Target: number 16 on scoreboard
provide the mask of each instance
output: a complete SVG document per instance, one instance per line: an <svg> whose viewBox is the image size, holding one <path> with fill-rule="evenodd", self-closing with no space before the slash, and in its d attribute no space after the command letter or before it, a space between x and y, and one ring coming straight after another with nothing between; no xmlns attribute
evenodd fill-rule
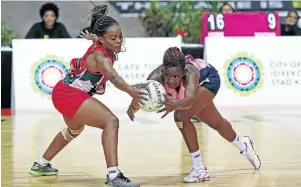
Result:
<svg viewBox="0 0 301 187"><path fill-rule="evenodd" d="M204 44L205 38L209 36L209 37L220 36L218 37L237 36L280 36L280 19L278 13L270 12L240 12L227 14L217 13L203 12L201 17L202 21L201 38L201 44Z"/></svg>

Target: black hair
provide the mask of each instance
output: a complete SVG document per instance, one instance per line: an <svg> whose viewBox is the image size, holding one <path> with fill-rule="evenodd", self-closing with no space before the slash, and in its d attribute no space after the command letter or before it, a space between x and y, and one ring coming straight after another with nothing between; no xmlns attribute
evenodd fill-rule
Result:
<svg viewBox="0 0 301 187"><path fill-rule="evenodd" d="M179 67L183 69L185 68L185 56L183 52L182 53L178 47L170 47L165 51L163 59L163 65L166 67Z"/></svg>
<svg viewBox="0 0 301 187"><path fill-rule="evenodd" d="M291 10L289 11L288 12L286 17L288 17L291 13L295 13L297 16L297 22L300 17L298 13L299 12L295 10Z"/></svg>
<svg viewBox="0 0 301 187"><path fill-rule="evenodd" d="M105 3L104 5L100 5L96 6L92 9L91 22L90 28L91 28L92 33L97 35L98 36L103 36L107 30L111 27L119 24L115 19L109 16L107 16L108 11L108 7Z"/></svg>
<svg viewBox="0 0 301 187"><path fill-rule="evenodd" d="M44 4L43 4L40 9L39 11L40 15L40 16L42 19L46 11L53 11L56 17L57 20L59 16L59 8L53 3L49 3L51 2Z"/></svg>
<svg viewBox="0 0 301 187"><path fill-rule="evenodd" d="M220 8L220 12L222 12L223 7L227 6L231 7L232 11L235 12L235 9L234 8L230 3L226 2L222 4Z"/></svg>

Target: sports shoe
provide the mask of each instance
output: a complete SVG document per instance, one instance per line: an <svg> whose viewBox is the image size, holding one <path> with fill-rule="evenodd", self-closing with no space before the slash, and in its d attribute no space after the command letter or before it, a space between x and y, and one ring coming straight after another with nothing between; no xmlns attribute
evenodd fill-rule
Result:
<svg viewBox="0 0 301 187"><path fill-rule="evenodd" d="M208 181L210 180L210 176L208 171L207 168L202 168L193 166L189 173L187 177L184 178L184 182L187 183L198 183L204 181Z"/></svg>
<svg viewBox="0 0 301 187"><path fill-rule="evenodd" d="M129 179L122 174L124 173L119 173L114 179L110 179L108 175L107 176L107 181L106 181L104 186L107 187L140 187L140 185L134 182L133 182Z"/></svg>
<svg viewBox="0 0 301 187"><path fill-rule="evenodd" d="M37 177L40 176L50 176L57 175L58 171L57 169L53 168L51 164L49 162L47 165L43 166L39 164L36 162L34 162L33 167L32 165L30 172L29 170L29 174L30 174Z"/></svg>
<svg viewBox="0 0 301 187"><path fill-rule="evenodd" d="M244 155L242 156L246 156L246 157L250 162L253 165L254 169L258 170L261 166L261 162L259 157L255 151L254 146L253 148L253 143L252 139L248 136L244 136L242 139L242 140L246 145L246 150L240 154Z"/></svg>

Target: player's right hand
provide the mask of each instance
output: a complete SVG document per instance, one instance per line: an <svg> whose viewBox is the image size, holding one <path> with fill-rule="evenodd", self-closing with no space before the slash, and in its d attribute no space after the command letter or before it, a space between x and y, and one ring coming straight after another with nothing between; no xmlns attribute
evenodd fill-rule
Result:
<svg viewBox="0 0 301 187"><path fill-rule="evenodd" d="M130 88L127 93L135 100L138 100L139 102L139 103L143 104L143 101L142 100L148 101L148 98L144 96L148 95L148 93L144 91L142 91L134 87L130 87Z"/></svg>

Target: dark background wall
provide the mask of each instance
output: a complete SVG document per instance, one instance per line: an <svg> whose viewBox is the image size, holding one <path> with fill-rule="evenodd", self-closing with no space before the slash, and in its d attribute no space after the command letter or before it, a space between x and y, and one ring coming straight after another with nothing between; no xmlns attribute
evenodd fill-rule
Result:
<svg viewBox="0 0 301 187"><path fill-rule="evenodd" d="M1 108L10 108L11 96L11 87L12 61L12 53L10 52L2 51L1 54Z"/></svg>
<svg viewBox="0 0 301 187"><path fill-rule="evenodd" d="M19 34L19 38L24 38L26 34L30 28L35 22L39 22L40 20L39 10L42 4L46 3L46 1L1 1L1 12L2 20L14 30ZM80 30L85 27L89 25L87 22L88 15L83 21L83 15L87 14L93 6L90 2L86 1L51 1L58 5L60 10L60 14L59 21L63 23L72 37L76 37ZM109 8L109 15L115 18L120 24L123 30L125 36L130 37L140 37L145 36L144 29L141 25L137 17L121 17L119 13L115 8L108 4ZM94 2L97 4L101 4L101 2Z"/></svg>
<svg viewBox="0 0 301 187"><path fill-rule="evenodd" d="M34 23L40 21L39 10L42 4L46 3L46 1L1 1L1 12L2 20L19 34L19 38L23 38ZM121 25L125 36L128 37L141 37L145 36L144 29L141 25L137 15L145 10L146 5L150 1L135 1L131 2L119 1L109 1L108 5L109 7L109 15L115 18ZM80 30L88 25L87 22L87 18L82 20L83 15L87 14L93 6L89 1L70 1L53 1L60 9L60 16L59 21L65 24L65 25L72 37L76 37ZM287 13L287 11L292 9L301 10L301 4L292 3L292 1L283 1L279 0L274 2L268 1L233 1L232 3L238 11L278 11L283 20ZM193 5L197 8L210 8L205 1L194 1ZM95 4L101 4L102 2L98 1L94 1Z"/></svg>

